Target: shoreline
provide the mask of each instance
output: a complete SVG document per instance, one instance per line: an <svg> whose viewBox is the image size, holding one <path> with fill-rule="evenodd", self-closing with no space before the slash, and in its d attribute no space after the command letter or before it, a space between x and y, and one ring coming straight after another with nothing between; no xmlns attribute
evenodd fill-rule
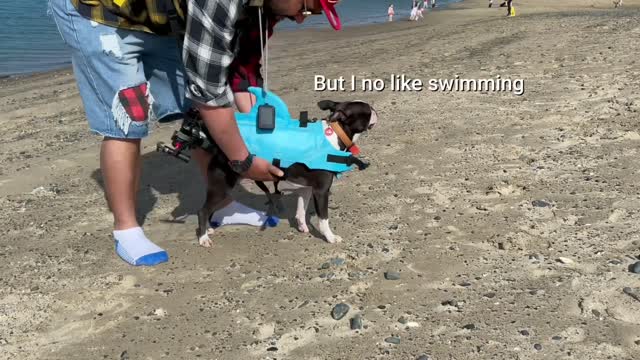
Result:
<svg viewBox="0 0 640 360"><path fill-rule="evenodd" d="M293 28L289 28L279 29L274 39L269 42L273 44L278 41L280 37L286 36L288 37L299 35L295 37L305 36L308 32L309 34L318 33L324 34L329 33L336 33L336 37L339 38L341 33L349 32L346 36L353 35L352 32L358 33L381 29L387 27L393 30L400 29L405 30L412 26L418 28L430 25L427 20L435 18L438 23L440 22L437 14L441 12L445 12L465 10L475 10L485 8L488 1L484 0L459 0L447 4L441 7L437 7L426 12L423 19L417 22L412 22L405 18L401 20L396 20L391 23L386 22L354 24L343 27L341 31L336 32L328 27L311 27L299 29ZM517 8L521 7L528 10L533 10L527 14L538 14L553 11L567 11L578 8L580 12L586 12L604 10L610 10L611 8L598 2L598 4L585 5L572 3L562 4L554 4L543 6L532 6L526 3L522 5L517 4ZM53 69L40 71L0 75L0 82L3 82L40 76L48 74L54 74L72 71L70 64ZM640 8L640 4L625 4L626 9ZM498 7L499 3L494 5L494 8ZM526 13L517 16L526 16Z"/></svg>
<svg viewBox="0 0 640 360"><path fill-rule="evenodd" d="M6 74L0 75L0 81L16 79L28 78L32 76L35 76L63 71L71 71L71 65L69 60L69 64L47 70L28 72L24 72L12 74ZM334 31L329 28L329 24L327 22L326 27L318 25L304 28L296 28L294 27L277 29L276 36L282 34L295 32L296 33L301 33L318 30L325 30ZM383 26L389 24L386 22L377 22L375 23L363 23L344 26L341 31L343 31L354 28L365 28L375 26ZM436 7L435 9L431 9L425 14L425 18L420 21L426 21L427 15L434 11L443 11L461 3L470 1L472 0L457 0L440 7ZM406 19L393 21L395 22L393 23L402 21L409 23L411 22Z"/></svg>

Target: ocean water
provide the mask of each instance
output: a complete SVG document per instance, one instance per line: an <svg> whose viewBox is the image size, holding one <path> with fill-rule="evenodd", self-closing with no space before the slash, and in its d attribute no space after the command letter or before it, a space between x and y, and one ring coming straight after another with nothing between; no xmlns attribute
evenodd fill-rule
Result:
<svg viewBox="0 0 640 360"><path fill-rule="evenodd" d="M70 62L68 50L62 41L52 18L47 15L47 0L22 0L10 2L6 0L1 0L0 8L0 77L9 75L39 72L61 68L69 66ZM365 24L385 22L387 17L386 13L389 5L393 2L397 20L404 20L409 16L412 0L342 0L337 9L342 21L343 26L351 26ZM287 21L278 24L276 28L289 31L307 27L329 27L326 19L323 15L310 17L304 24L300 25ZM449 3L460 0L438 0L438 9Z"/></svg>

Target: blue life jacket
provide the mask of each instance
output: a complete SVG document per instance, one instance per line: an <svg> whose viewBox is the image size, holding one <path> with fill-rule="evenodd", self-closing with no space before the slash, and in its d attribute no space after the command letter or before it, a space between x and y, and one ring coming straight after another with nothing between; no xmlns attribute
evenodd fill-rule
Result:
<svg viewBox="0 0 640 360"><path fill-rule="evenodd" d="M356 158L349 152L336 149L327 139L325 135L322 121L307 122L306 127L297 119L292 119L285 103L275 94L256 87L250 87L249 92L256 96L256 102L249 113L234 113L241 134L248 148L251 153L268 161L281 168L286 168L294 164L299 163L306 165L310 170L325 170L337 173L349 171L355 163ZM275 127L271 130L263 130L258 127L258 106L268 104L275 108Z"/></svg>

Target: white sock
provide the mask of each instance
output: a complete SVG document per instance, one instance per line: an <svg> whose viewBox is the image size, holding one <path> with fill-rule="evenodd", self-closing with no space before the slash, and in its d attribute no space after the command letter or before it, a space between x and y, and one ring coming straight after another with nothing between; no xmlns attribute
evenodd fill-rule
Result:
<svg viewBox="0 0 640 360"><path fill-rule="evenodd" d="M233 200L229 205L215 212L210 219L210 223L213 228L225 225L248 225L262 227L267 221L271 222L275 217L270 217L264 212L251 208ZM269 226L276 226L271 224L269 222Z"/></svg>
<svg viewBox="0 0 640 360"><path fill-rule="evenodd" d="M145 235L141 227L129 228L131 229L112 231L116 242L116 252L123 260L132 265L137 266L144 265L151 266L168 261L168 256L167 252L150 241Z"/></svg>

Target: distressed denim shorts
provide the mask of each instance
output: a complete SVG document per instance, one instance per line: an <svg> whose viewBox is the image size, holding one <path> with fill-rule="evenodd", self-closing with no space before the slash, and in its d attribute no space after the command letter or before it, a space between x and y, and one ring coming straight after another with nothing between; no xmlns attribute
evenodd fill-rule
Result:
<svg viewBox="0 0 640 360"><path fill-rule="evenodd" d="M102 25L81 16L69 0L50 0L49 6L63 40L71 49L73 69L91 130L96 133L105 137L139 139L148 135L150 121L177 117L169 116L185 112L189 105L184 92L184 69L180 58L177 41L174 37L154 35L140 31L133 31Z"/></svg>

